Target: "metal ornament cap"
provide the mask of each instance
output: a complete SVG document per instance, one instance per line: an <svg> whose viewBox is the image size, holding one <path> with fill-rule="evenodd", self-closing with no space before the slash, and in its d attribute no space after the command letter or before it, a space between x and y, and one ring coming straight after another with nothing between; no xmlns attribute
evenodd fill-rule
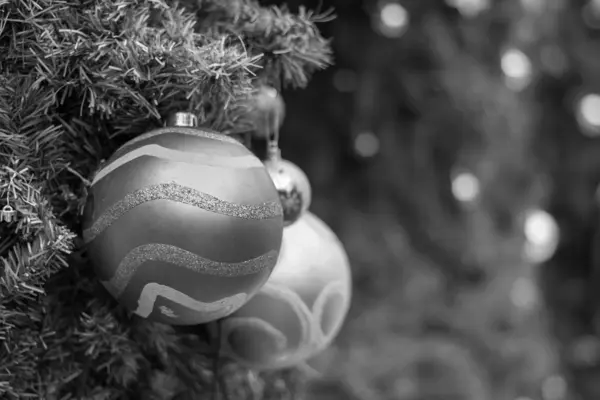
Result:
<svg viewBox="0 0 600 400"><path fill-rule="evenodd" d="M196 115L192 113L188 112L176 112L169 116L167 122L167 126L174 127L198 127L198 119Z"/></svg>

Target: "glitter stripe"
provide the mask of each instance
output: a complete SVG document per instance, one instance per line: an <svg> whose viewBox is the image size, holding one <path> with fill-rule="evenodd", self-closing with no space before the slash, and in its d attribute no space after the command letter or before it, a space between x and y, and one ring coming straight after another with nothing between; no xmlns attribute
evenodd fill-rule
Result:
<svg viewBox="0 0 600 400"><path fill-rule="evenodd" d="M207 166L238 169L264 168L263 164L258 158L251 154L244 156L230 156L226 158L209 154L193 153L176 150L168 148L155 144L150 144L133 150L117 158L112 162L97 172L92 183L92 186L109 174L120 167L143 156L149 156L167 160L173 162L203 165Z"/></svg>
<svg viewBox="0 0 600 400"><path fill-rule="evenodd" d="M126 195L123 199L113 205L108 209L95 221L91 227L83 231L84 240L87 244L127 212L141 204L156 200L168 200L201 208L208 211L237 218L262 220L282 216L282 208L280 202L267 202L257 205L240 205L228 202L194 189L173 182L149 186Z"/></svg>
<svg viewBox="0 0 600 400"><path fill-rule="evenodd" d="M151 243L136 247L125 256L120 263L113 277L103 283L111 288L111 292L117 297L121 295L138 269L147 261L160 261L165 262L200 273L217 276L230 277L254 274L265 269L271 268L275 265L278 255L278 251L272 250L261 256L238 263L229 263L210 260L176 246L164 244Z"/></svg>
<svg viewBox="0 0 600 400"><path fill-rule="evenodd" d="M209 139L234 144L239 146L243 146L243 144L233 138L226 135L215 132L208 131L201 128L175 127L168 127L154 130L136 137L130 140L120 147L116 152L121 152L126 148L139 142L156 136L167 134L181 134L205 139Z"/></svg>
<svg viewBox="0 0 600 400"><path fill-rule="evenodd" d="M206 314L211 320L221 318L239 308L246 300L248 296L244 293L240 293L209 303L199 301L171 287L155 283L147 283L144 287L138 300L138 308L133 312L142 317L147 318L152 312L158 296L165 298L175 303L202 314Z"/></svg>

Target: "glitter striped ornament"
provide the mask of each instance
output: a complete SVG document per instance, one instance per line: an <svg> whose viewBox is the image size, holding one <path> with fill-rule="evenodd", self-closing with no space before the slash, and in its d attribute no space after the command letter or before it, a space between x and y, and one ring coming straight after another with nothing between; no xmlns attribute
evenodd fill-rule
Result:
<svg viewBox="0 0 600 400"><path fill-rule="evenodd" d="M84 211L83 235L90 259L102 284L121 304L141 317L173 325L193 325L219 319L237 310L264 285L276 264L282 240L283 224L282 210L274 184L260 160L238 141L225 135L193 127L173 126L155 130L137 137L123 145L95 174Z"/></svg>
<svg viewBox="0 0 600 400"><path fill-rule="evenodd" d="M334 339L341 327L349 308L351 296L351 271L346 253L339 239L324 222L310 212L306 212L299 220L284 229L283 242L280 257L272 275L259 293L237 311L222 321L223 352L239 363L260 370L286 368L300 364L324 350Z"/></svg>

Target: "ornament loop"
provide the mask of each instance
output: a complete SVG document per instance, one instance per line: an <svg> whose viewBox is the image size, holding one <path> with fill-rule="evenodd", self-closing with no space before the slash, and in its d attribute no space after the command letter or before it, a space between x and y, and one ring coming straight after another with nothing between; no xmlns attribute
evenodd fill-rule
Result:
<svg viewBox="0 0 600 400"><path fill-rule="evenodd" d="M14 221L17 215L17 211L13 209L13 207L8 204L4 206L0 212L0 221L6 222L9 223Z"/></svg>

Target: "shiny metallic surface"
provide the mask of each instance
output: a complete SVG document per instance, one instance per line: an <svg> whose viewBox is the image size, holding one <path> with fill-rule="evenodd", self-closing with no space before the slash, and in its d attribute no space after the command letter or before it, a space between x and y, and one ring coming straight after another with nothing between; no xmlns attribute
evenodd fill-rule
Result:
<svg viewBox="0 0 600 400"><path fill-rule="evenodd" d="M310 183L305 173L296 165L276 156L265 161L265 166L278 192L279 198L283 209L284 221L286 226L293 224L296 221L309 209L312 199L312 191Z"/></svg>
<svg viewBox="0 0 600 400"><path fill-rule="evenodd" d="M198 119L196 115L189 112L176 112L169 116L167 122L167 126L176 127L198 127Z"/></svg>

